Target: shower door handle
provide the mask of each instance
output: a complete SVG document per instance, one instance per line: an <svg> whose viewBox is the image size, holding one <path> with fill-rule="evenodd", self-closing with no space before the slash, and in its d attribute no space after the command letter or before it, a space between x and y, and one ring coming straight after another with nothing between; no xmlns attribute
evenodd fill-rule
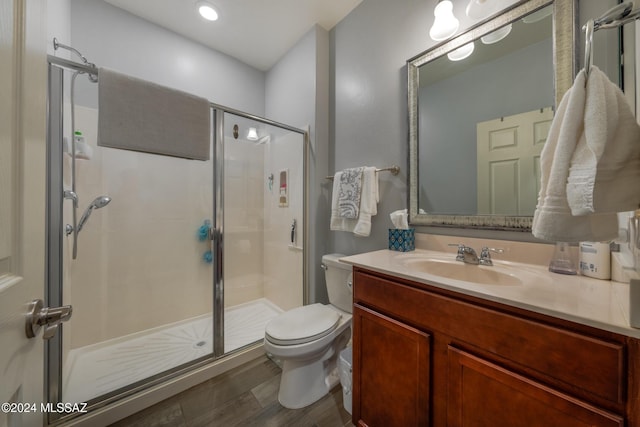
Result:
<svg viewBox="0 0 640 427"><path fill-rule="evenodd" d="M60 324L67 321L71 318L73 310L71 305L52 308L48 307L44 307L44 302L40 299L34 299L29 305L29 311L26 317L25 330L27 338L35 338L41 326L45 327L43 339L47 340L52 338L57 331Z"/></svg>

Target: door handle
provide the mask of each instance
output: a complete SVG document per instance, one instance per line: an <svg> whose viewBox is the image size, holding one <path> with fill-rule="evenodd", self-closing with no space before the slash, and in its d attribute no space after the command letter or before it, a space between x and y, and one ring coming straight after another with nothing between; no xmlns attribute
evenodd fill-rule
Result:
<svg viewBox="0 0 640 427"><path fill-rule="evenodd" d="M34 299L29 305L29 311L26 317L25 330L27 338L35 338L41 326L45 327L43 339L47 340L52 338L58 330L58 326L71 318L73 310L71 305L52 308L48 307L44 307L44 302L40 299Z"/></svg>

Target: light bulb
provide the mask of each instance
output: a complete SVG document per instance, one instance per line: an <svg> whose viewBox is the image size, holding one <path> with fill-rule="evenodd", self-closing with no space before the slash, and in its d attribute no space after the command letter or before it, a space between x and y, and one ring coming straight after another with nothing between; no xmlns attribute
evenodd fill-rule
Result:
<svg viewBox="0 0 640 427"><path fill-rule="evenodd" d="M447 54L447 57L452 61L459 61L464 59L470 56L473 52L475 47L474 42L471 42L458 48L454 50Z"/></svg>
<svg viewBox="0 0 640 427"><path fill-rule="evenodd" d="M212 5L206 2L198 2L197 5L198 11L201 16L205 19L211 21L216 21L219 17L217 12Z"/></svg>
<svg viewBox="0 0 640 427"><path fill-rule="evenodd" d="M484 3L487 3L487 0L470 0L466 8L465 12L468 17L477 20L483 18L487 15L489 11L487 5Z"/></svg>
<svg viewBox="0 0 640 427"><path fill-rule="evenodd" d="M434 17L435 15L434 23L429 32L431 38L436 41L444 40L454 35L459 27L459 22L455 17L453 13L453 3L449 0L444 0L437 4L434 10Z"/></svg>
<svg viewBox="0 0 640 427"><path fill-rule="evenodd" d="M548 6L544 8L530 14L522 18L523 22L528 24L537 22L545 18L550 15L551 15L552 11L553 11L551 6Z"/></svg>
<svg viewBox="0 0 640 427"><path fill-rule="evenodd" d="M481 38L482 43L489 45L497 42L503 39L511 32L512 28L512 23L505 26L486 35Z"/></svg>
<svg viewBox="0 0 640 427"><path fill-rule="evenodd" d="M254 141L258 139L258 136L256 128L252 127L250 127L247 134L247 139L250 140Z"/></svg>

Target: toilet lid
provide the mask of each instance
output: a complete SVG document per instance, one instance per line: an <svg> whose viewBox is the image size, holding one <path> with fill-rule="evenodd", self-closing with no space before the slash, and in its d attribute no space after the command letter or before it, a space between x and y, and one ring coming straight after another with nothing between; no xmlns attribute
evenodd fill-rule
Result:
<svg viewBox="0 0 640 427"><path fill-rule="evenodd" d="M265 330L267 337L272 343L280 345L290 345L301 344L316 340L330 333L337 327L341 316L339 313L325 305L318 303L295 308L279 315L267 323Z"/></svg>

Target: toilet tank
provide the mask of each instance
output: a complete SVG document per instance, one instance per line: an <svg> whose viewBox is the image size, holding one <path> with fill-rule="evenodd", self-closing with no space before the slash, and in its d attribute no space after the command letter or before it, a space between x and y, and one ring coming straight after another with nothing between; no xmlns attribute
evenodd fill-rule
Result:
<svg viewBox="0 0 640 427"><path fill-rule="evenodd" d="M322 263L325 274L325 279L329 300L332 305L343 311L350 313L352 312L352 266L348 264L338 261L338 259L345 256L341 254L329 254L322 257Z"/></svg>

